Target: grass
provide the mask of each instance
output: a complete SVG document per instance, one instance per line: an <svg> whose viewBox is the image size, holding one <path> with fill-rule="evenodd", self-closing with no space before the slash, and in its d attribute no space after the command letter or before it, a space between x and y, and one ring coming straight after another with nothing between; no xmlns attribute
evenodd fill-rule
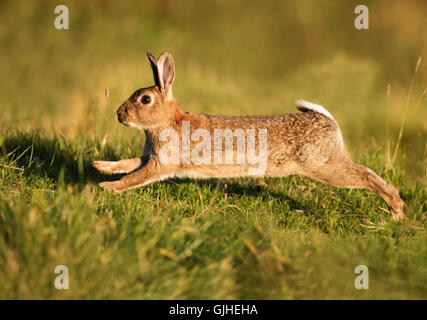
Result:
<svg viewBox="0 0 427 320"><path fill-rule="evenodd" d="M306 1L272 2L260 7L236 0L232 7L218 0L208 8L197 1L187 1L183 7L172 1L145 3L135 2L131 12L126 4L112 1L84 2L63 2L70 7L70 31L57 31L53 27L55 1L46 1L46 6L3 0L0 4L0 71L4 75L0 82L0 299L409 299L425 299L427 295L427 154L425 88L427 77L423 1L414 1L404 6L397 1L377 1L369 5L373 18L369 32L355 32L353 25L355 2ZM145 50L173 52L177 67L177 78L173 89L184 110L223 114L249 114L293 112L292 101L302 98L323 103L339 122L348 148L356 161L365 164L398 188L407 205L404 222L393 222L383 200L369 191L339 189L299 176L275 179L172 180L114 195L103 192L96 183L119 178L100 175L89 164L94 160L115 160L138 155L142 149L144 134L119 125L114 114L115 108L137 88L152 84L150 69L144 54ZM65 265L69 268L70 290L57 290L54 286L56 265ZM369 266L370 290L356 290L354 268L359 265ZM421 59L415 74L414 65L420 55Z"/></svg>
<svg viewBox="0 0 427 320"><path fill-rule="evenodd" d="M205 181L170 181L116 195L103 192L95 184L102 179L90 166L90 160L117 157L120 153L120 147L113 149L98 141L78 139L68 142L58 136L46 138L41 131L25 134L13 131L3 139L5 148L12 151L1 158L0 243L0 298L79 298L206 299L257 298L261 299L320 298L425 298L427 281L426 256L426 195L423 186L406 182L397 170L386 175L389 181L398 186L408 205L408 219L402 223L392 222L381 199L371 192L339 189L299 177L280 179ZM354 268L362 263L370 267L370 290L360 291L354 289ZM67 265L70 271L70 291L56 290L53 285L55 265ZM384 175L379 151L376 156L361 161Z"/></svg>

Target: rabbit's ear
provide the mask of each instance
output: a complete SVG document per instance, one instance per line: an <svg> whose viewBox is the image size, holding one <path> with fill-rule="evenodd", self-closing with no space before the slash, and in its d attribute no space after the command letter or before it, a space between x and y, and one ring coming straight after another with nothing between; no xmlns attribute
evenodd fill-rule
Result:
<svg viewBox="0 0 427 320"><path fill-rule="evenodd" d="M162 53L158 60L149 52L146 53L150 61L151 67L152 67L155 84L159 87L161 91L167 99L173 98L172 93L172 84L174 79L175 73L175 68L173 59L171 54L167 53Z"/></svg>
<svg viewBox="0 0 427 320"><path fill-rule="evenodd" d="M159 71L157 65L157 59L148 51L147 53L153 73L155 84L157 86L161 89L162 88L161 85L159 75Z"/></svg>
<svg viewBox="0 0 427 320"><path fill-rule="evenodd" d="M167 53L162 53L157 61L157 64L159 79L162 91L166 98L169 99L173 98L172 93L172 84L174 80L175 74L175 68L173 59L171 54Z"/></svg>

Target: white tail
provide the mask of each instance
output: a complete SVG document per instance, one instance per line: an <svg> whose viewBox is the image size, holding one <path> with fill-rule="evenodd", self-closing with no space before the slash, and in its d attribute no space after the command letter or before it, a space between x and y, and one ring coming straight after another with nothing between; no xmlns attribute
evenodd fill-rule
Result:
<svg viewBox="0 0 427 320"><path fill-rule="evenodd" d="M297 109L303 112L310 111L312 111L320 113L333 120L335 120L329 112L322 106L318 104L313 103L308 101L303 100L299 100L295 102Z"/></svg>

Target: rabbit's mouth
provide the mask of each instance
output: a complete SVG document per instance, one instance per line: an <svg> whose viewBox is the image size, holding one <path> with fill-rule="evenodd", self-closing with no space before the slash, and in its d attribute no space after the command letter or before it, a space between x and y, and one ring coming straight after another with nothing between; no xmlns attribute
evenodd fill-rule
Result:
<svg viewBox="0 0 427 320"><path fill-rule="evenodd" d="M120 123L127 127L131 127L133 126L125 121L120 121Z"/></svg>
<svg viewBox="0 0 427 320"><path fill-rule="evenodd" d="M126 126L129 126L125 119L124 118L122 113L119 113L118 116L118 121L122 124Z"/></svg>

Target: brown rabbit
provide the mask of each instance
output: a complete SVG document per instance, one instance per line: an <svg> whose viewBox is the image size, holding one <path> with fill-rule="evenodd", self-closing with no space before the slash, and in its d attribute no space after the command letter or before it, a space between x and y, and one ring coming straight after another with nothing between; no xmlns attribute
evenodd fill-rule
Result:
<svg viewBox="0 0 427 320"><path fill-rule="evenodd" d="M211 178L255 176L282 177L293 174L303 175L338 187L349 188L360 188L374 191L382 197L390 207L393 218L397 220L404 218L404 204L397 189L386 182L370 169L354 163L347 154L338 124L327 110L319 105L305 101L297 101L296 106L303 113L259 116L218 116L192 113L182 111L172 93L172 84L176 73L172 56L168 53L161 54L158 60L149 51L147 54L153 70L155 85L138 90L117 109L118 119L122 124L145 131L146 143L141 157L117 161L94 161L93 166L100 171L107 174L130 173L117 181L99 183L103 189L113 192L119 192L146 185L173 177L201 179Z"/></svg>

